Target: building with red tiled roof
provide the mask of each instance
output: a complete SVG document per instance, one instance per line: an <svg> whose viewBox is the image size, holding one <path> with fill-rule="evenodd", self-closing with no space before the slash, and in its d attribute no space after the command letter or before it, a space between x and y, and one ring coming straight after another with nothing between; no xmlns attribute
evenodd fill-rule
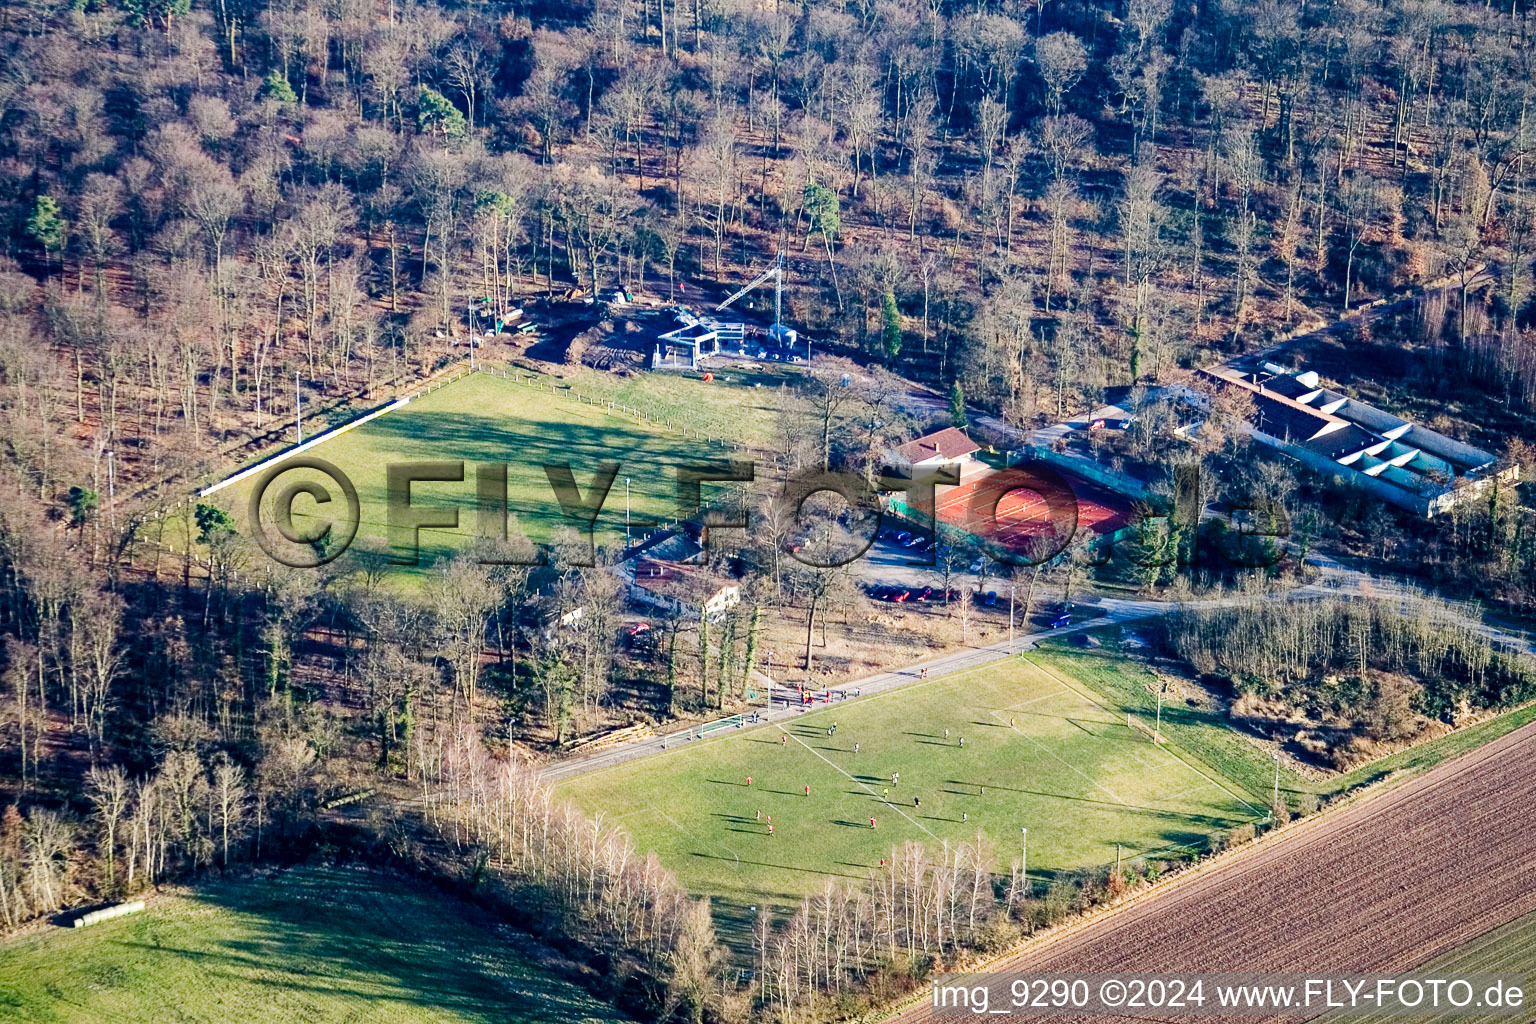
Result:
<svg viewBox="0 0 1536 1024"><path fill-rule="evenodd" d="M889 453L892 469L900 475L915 479L942 470L951 471L964 478L982 466L973 458L980 447L958 428L949 427L915 439L895 448Z"/></svg>

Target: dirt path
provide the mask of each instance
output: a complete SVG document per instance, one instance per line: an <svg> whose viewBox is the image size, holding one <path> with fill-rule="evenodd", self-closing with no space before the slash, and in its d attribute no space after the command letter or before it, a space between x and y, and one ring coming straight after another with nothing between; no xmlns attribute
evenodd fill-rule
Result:
<svg viewBox="0 0 1536 1024"><path fill-rule="evenodd" d="M1529 725L1401 785L1342 810L1283 831L1208 871L1172 885L1079 930L996 963L990 969L1003 972L1229 972L1402 973L1485 932L1536 909L1536 853L1530 812L1536 797L1536 725ZM917 1006L888 1019L902 1023L933 1019L927 1006ZM1094 1017L1098 1024L1122 1018Z"/></svg>

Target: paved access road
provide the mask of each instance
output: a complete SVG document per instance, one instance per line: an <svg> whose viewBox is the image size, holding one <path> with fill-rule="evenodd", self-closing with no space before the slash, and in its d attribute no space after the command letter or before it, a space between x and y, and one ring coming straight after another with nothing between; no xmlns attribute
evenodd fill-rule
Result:
<svg viewBox="0 0 1536 1024"><path fill-rule="evenodd" d="M1108 597L1073 598L1100 611L1099 615L1066 628L1017 634L1013 640L955 652L842 684L842 692L866 697L907 686L923 678L957 672L1004 659L1016 652L1031 649L1037 641L1097 627L1158 617L1181 609L1229 605L1247 598L1227 597L1190 601L1164 601ZM736 732L732 729L713 731L702 740L695 739L697 726L658 737L651 737L551 763L542 770L544 779L553 782L586 774L692 742L703 742ZM1397 594L1408 601L1411 591L1399 584L1376 578L1328 558L1312 558L1320 572L1317 582L1272 596L1276 600L1312 600L1327 596L1368 595L1379 598ZM1536 646L1527 634L1510 632L1483 620L1473 620L1475 629L1494 641L1535 656ZM758 719L741 727L754 728L790 720L807 709L797 704L758 708ZM1036 608L1044 607L1060 595L1036 593Z"/></svg>
<svg viewBox="0 0 1536 1024"><path fill-rule="evenodd" d="M890 691L923 680L925 668L931 677L967 670L1004 659L1013 653L1031 648L1037 640L1110 624L1141 619L1164 612L1172 606L1164 602L1105 598L1099 606L1105 614L1068 628L1018 634L1014 640L964 650L922 661L896 670L875 674L841 685L838 689L850 699L859 699ZM543 777L551 782L586 774L692 742L697 728L688 728L657 738L648 738L585 756L555 762L542 770ZM823 707L819 702L809 706L780 703L771 708L757 708L759 719L742 728L750 728L788 721L808 710ZM721 730L707 735L703 742L719 736L732 734L735 730ZM780 698L789 691L780 687Z"/></svg>

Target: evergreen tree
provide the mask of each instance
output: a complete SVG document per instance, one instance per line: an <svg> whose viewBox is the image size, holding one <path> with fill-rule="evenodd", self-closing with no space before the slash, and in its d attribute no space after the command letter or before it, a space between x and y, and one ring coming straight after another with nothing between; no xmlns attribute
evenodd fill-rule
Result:
<svg viewBox="0 0 1536 1024"><path fill-rule="evenodd" d="M840 229L840 206L837 193L832 189L811 181L804 189L804 204L810 220L810 232L820 232L829 245Z"/></svg>
<svg viewBox="0 0 1536 1024"><path fill-rule="evenodd" d="M667 709L669 716L675 713L677 674L677 640L679 631L675 622L671 625L668 649L667 682Z"/></svg>
<svg viewBox="0 0 1536 1024"><path fill-rule="evenodd" d="M279 69L273 69L265 76L256 96L261 100L270 100L280 104L292 104L297 102L297 97L286 77Z"/></svg>
<svg viewBox="0 0 1536 1024"><path fill-rule="evenodd" d="M736 624L736 615L733 613L727 618L719 652L719 662L717 674L717 708L723 709L728 684L734 673L733 664Z"/></svg>
<svg viewBox="0 0 1536 1024"><path fill-rule="evenodd" d="M423 133L439 134L455 139L464 137L469 133L465 116L444 96L432 88L423 86L420 92L418 102L418 126Z"/></svg>
<svg viewBox="0 0 1536 1024"><path fill-rule="evenodd" d="M951 424L958 428L965 428L968 424L968 419L964 392L958 380L952 384L949 402L949 409Z"/></svg>
<svg viewBox="0 0 1536 1024"><path fill-rule="evenodd" d="M199 543L208 544L221 533L233 533L235 529L234 521L229 512L218 506L199 502L195 510L195 521L199 530Z"/></svg>
<svg viewBox="0 0 1536 1024"><path fill-rule="evenodd" d="M750 677L755 669L757 661L761 631L762 617L762 607L760 603L754 603L749 623L742 678L744 691L750 686Z"/></svg>
<svg viewBox="0 0 1536 1024"><path fill-rule="evenodd" d="M187 14L190 10L190 0L122 0L121 6L127 15L127 22L134 27L141 27L147 24L161 23L168 32L173 19Z"/></svg>
<svg viewBox="0 0 1536 1024"><path fill-rule="evenodd" d="M883 318L882 341L883 353L888 363L894 363L901 351L903 339L900 317L893 290L887 286L883 296Z"/></svg>
<svg viewBox="0 0 1536 1024"><path fill-rule="evenodd" d="M27 231L44 249L50 264L53 258L63 252L67 236L67 223L63 217L57 200L48 195L42 195L37 198L34 210L27 222Z"/></svg>
<svg viewBox="0 0 1536 1024"><path fill-rule="evenodd" d="M838 196L835 190L818 184L813 181L806 185L803 193L804 205L810 220L810 233L820 233L839 308L843 307L833 254L833 241L840 228L840 213Z"/></svg>
<svg viewBox="0 0 1536 1024"><path fill-rule="evenodd" d="M83 526L97 510L99 506L99 496L96 491L78 486L73 486L69 489L66 499L70 512L70 526L77 528Z"/></svg>

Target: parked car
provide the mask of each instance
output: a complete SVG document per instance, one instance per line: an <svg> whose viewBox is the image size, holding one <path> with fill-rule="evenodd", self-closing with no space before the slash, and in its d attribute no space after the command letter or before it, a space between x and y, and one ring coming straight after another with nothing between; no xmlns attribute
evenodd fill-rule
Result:
<svg viewBox="0 0 1536 1024"><path fill-rule="evenodd" d="M627 635L631 638L639 637L650 632L652 628L648 622L641 621L630 626L627 631Z"/></svg>
<svg viewBox="0 0 1536 1024"><path fill-rule="evenodd" d="M896 590L890 599L897 603L905 602L910 596L910 591L903 589L898 589L892 588Z"/></svg>
<svg viewBox="0 0 1536 1024"><path fill-rule="evenodd" d="M874 600L881 601L885 601L889 600L892 592L892 588L883 585L872 588L870 595Z"/></svg>
<svg viewBox="0 0 1536 1024"><path fill-rule="evenodd" d="M985 562L985 558L979 558L971 564L969 571L974 574L980 572L984 566Z"/></svg>
<svg viewBox="0 0 1536 1024"><path fill-rule="evenodd" d="M949 601L957 601L961 599L962 595L960 590L954 588L950 588L945 595L945 599Z"/></svg>
<svg viewBox="0 0 1536 1024"><path fill-rule="evenodd" d="M916 600L921 601L928 601L934 594L934 588L930 586L926 586L916 595Z"/></svg>
<svg viewBox="0 0 1536 1024"><path fill-rule="evenodd" d="M1049 623L1050 628L1054 629L1066 627L1071 625L1071 615L1067 612L1063 612L1056 615Z"/></svg>
<svg viewBox="0 0 1536 1024"><path fill-rule="evenodd" d="M926 552L932 545L931 538L923 537L913 546L918 552Z"/></svg>
<svg viewBox="0 0 1536 1024"><path fill-rule="evenodd" d="M998 597L998 593L994 590L992 591L988 591L983 600L983 604L987 607L995 607L997 603Z"/></svg>
<svg viewBox="0 0 1536 1024"><path fill-rule="evenodd" d="M920 535L913 535L903 542L903 546L909 548L915 547L923 543L925 539Z"/></svg>
<svg viewBox="0 0 1536 1024"><path fill-rule="evenodd" d="M911 538L912 534L907 531L899 531L892 538L893 542L899 545L904 545Z"/></svg>

